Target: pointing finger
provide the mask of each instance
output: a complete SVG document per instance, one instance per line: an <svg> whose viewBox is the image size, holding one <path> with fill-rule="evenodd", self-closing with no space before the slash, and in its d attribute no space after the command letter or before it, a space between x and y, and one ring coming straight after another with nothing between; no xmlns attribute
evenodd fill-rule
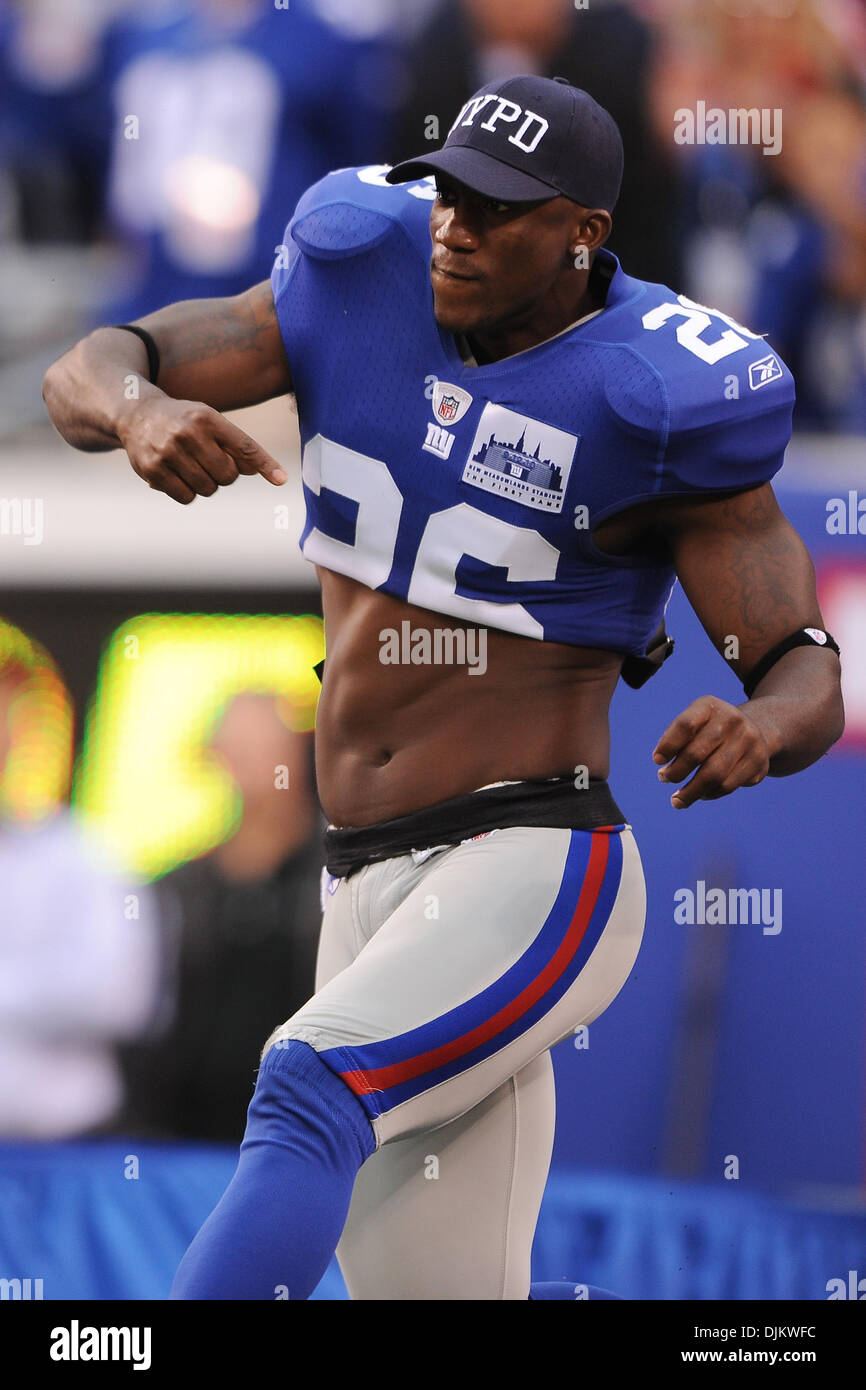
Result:
<svg viewBox="0 0 866 1390"><path fill-rule="evenodd" d="M275 485L281 485L287 481L288 473L258 443L228 420L222 417L214 430L214 437L227 454L234 460L239 472L246 474L260 473L270 482Z"/></svg>

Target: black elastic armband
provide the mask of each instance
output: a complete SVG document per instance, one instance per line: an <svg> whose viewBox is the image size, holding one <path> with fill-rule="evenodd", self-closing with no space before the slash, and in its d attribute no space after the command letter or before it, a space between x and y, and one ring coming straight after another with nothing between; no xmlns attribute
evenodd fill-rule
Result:
<svg viewBox="0 0 866 1390"><path fill-rule="evenodd" d="M134 324L114 324L109 327L127 330L138 336L143 343L147 352L149 372L149 379L151 384L155 384L158 376L160 365L160 354L154 339L148 331Z"/></svg>
<svg viewBox="0 0 866 1390"><path fill-rule="evenodd" d="M625 683L633 689L637 689L644 685L659 669L665 660L672 654L675 644L674 639L666 633L664 619L651 638L643 656L628 655L623 662L620 674Z"/></svg>
<svg viewBox="0 0 866 1390"><path fill-rule="evenodd" d="M841 650L829 632L814 628L803 628L796 631L781 641L764 655L752 669L743 684L745 694L749 699L757 686L772 667L786 652L800 646L815 646L828 648L839 655Z"/></svg>

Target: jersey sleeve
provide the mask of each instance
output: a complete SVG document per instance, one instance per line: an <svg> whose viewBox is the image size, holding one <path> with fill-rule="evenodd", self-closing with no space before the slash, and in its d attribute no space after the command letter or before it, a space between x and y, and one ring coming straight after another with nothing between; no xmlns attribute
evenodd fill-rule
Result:
<svg viewBox="0 0 866 1390"><path fill-rule="evenodd" d="M389 165L334 170L308 189L302 196L285 230L282 244L277 247L271 282L275 303L284 292L299 257L304 254L318 261L340 260L372 250L399 227L403 228L412 240L423 244L424 235L428 237L429 204L427 180L410 187L386 184L384 175Z"/></svg>
<svg viewBox="0 0 866 1390"><path fill-rule="evenodd" d="M662 495L700 494L752 487L770 481L781 468L790 436L796 389L790 371L764 340L752 341L737 362L732 355L706 370L709 364L699 361L667 379L668 420L660 456L658 492Z"/></svg>
<svg viewBox="0 0 866 1390"><path fill-rule="evenodd" d="M605 375L605 395L620 434L623 462L612 458L607 467L611 499L605 511L619 510L631 503L666 496L698 495L745 489L770 481L781 467L790 438L795 391L791 372L763 338L752 338L748 345L712 364L674 341L669 351L649 353L611 345Z"/></svg>

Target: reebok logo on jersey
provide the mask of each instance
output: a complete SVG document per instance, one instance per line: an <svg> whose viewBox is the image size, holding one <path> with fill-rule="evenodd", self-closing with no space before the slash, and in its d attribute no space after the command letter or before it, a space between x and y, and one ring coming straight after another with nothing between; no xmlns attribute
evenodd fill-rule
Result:
<svg viewBox="0 0 866 1390"><path fill-rule="evenodd" d="M564 496L579 437L497 405L487 404L484 408L462 476L462 481L534 509L558 513L562 511Z"/></svg>
<svg viewBox="0 0 866 1390"><path fill-rule="evenodd" d="M783 376L782 368L776 356L772 353L758 361L751 364L749 368L750 389L755 390Z"/></svg>

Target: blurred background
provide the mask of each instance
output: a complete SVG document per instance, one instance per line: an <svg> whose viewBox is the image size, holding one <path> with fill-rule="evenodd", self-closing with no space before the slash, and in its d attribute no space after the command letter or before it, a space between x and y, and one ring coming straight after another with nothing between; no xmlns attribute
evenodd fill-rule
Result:
<svg viewBox="0 0 866 1390"><path fill-rule="evenodd" d="M554 1165L536 1237L534 1278L598 1283L633 1299L827 1299L831 1280L866 1281L866 856L863 852L866 656L866 13L862 0L258 0L0 0L0 1104L0 1278L49 1298L164 1298L183 1250L231 1177L263 1038L311 992L319 918L320 830L311 749L323 638L314 573L297 551L302 512L296 419L287 397L232 417L288 468L292 481L277 493L253 477L188 510L142 487L121 453L75 454L53 431L40 397L46 366L95 325L128 321L173 300L238 293L266 277L299 193L332 167L390 163L441 143L461 103L482 83L515 71L567 76L609 108L623 131L627 169L610 244L628 271L721 309L768 337L797 377L795 434L776 494L814 556L825 622L843 648L848 726L843 740L811 770L681 814L670 811L649 756L659 734L688 701L711 690L737 703L743 694L677 591L668 614L678 651L646 689L614 697L612 787L635 829L649 886L646 941L628 986L588 1033L554 1049L559 1107ZM676 923L674 893L698 884L782 890L782 928ZM781 112L781 146L677 142L675 112L700 107ZM334 1265L316 1296L346 1296Z"/></svg>

